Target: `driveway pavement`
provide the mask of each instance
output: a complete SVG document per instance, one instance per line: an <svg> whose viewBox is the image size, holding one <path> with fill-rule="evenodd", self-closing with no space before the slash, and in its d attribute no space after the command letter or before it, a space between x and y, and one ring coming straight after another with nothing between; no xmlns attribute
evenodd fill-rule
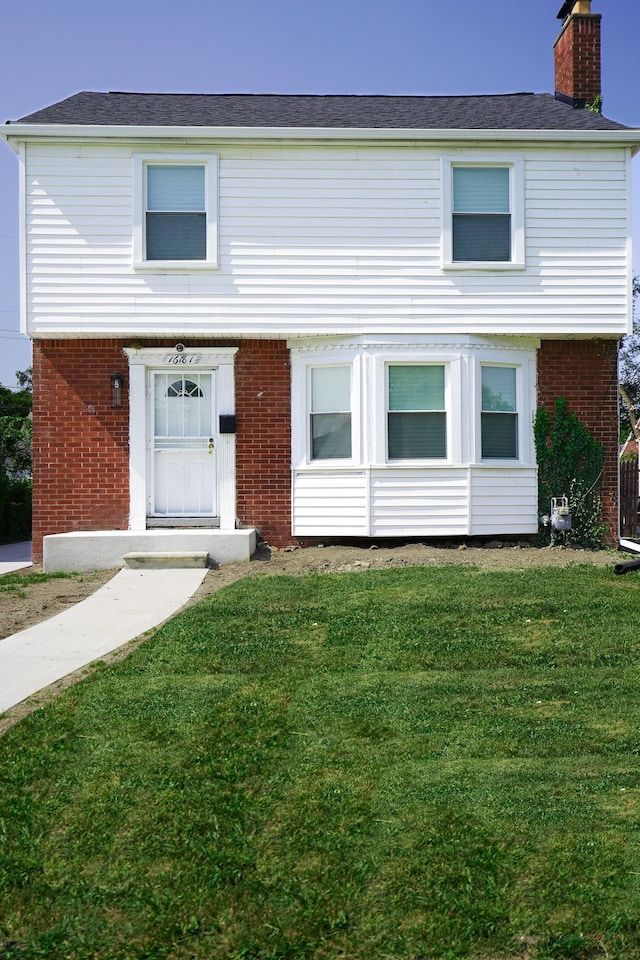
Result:
<svg viewBox="0 0 640 960"><path fill-rule="evenodd" d="M41 689L114 650L172 616L191 598L207 574L207 568L181 569L120 570L109 582L78 604L49 619L0 641L0 714ZM3 546L0 550L0 573L7 573L3 563L20 562L2 559Z"/></svg>

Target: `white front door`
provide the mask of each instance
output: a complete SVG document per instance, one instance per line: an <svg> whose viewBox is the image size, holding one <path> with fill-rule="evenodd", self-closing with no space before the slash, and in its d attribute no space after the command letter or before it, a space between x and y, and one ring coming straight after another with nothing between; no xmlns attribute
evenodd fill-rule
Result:
<svg viewBox="0 0 640 960"><path fill-rule="evenodd" d="M215 371L189 371L150 371L150 454L149 515L153 517L218 517L216 451Z"/></svg>

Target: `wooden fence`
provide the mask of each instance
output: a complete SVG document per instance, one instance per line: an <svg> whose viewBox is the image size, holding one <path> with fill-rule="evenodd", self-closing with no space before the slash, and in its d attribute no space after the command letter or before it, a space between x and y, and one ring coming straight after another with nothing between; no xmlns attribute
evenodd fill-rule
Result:
<svg viewBox="0 0 640 960"><path fill-rule="evenodd" d="M620 462L620 532L622 537L635 538L640 535L639 516L639 480L638 461L634 459Z"/></svg>

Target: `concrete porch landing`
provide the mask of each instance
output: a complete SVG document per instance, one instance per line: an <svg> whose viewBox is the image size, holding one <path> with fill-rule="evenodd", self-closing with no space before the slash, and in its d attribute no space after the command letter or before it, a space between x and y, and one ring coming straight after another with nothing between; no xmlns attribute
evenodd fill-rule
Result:
<svg viewBox="0 0 640 960"><path fill-rule="evenodd" d="M144 531L78 531L62 534L45 536L43 546L43 567L46 572L84 572L99 569L110 569L124 567L124 554L139 553L149 554L156 553L164 555L163 567L169 566L167 555L206 552L213 565L249 560L256 547L256 531L252 528L224 531L213 529L194 528L190 529L152 529Z"/></svg>

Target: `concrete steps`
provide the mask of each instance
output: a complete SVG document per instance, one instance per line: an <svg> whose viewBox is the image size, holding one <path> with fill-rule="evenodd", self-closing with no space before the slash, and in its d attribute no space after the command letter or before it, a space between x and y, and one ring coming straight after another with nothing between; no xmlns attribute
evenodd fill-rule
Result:
<svg viewBox="0 0 640 960"><path fill-rule="evenodd" d="M205 551L177 551L155 552L141 552L129 552L122 557L126 568L133 569L183 569L206 568L209 563L209 554Z"/></svg>
<svg viewBox="0 0 640 960"><path fill-rule="evenodd" d="M153 558L154 566L168 568L185 565L184 555L191 559L185 562L193 568L193 558L197 556L199 565L221 566L227 563L248 561L256 548L256 532L254 528L243 528L227 530L202 528L184 529L168 529L157 528L141 531L104 530L100 531L77 531L44 537L44 572L78 572L131 566L124 558L131 555L149 555ZM142 567L151 568L152 559L142 561Z"/></svg>

